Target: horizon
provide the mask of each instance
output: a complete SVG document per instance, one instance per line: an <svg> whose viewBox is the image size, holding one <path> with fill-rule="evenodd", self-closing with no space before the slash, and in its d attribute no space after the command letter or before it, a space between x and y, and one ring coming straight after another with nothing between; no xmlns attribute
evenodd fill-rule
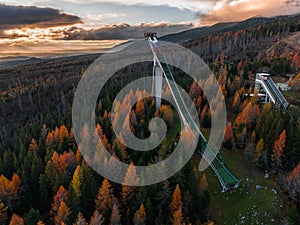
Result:
<svg viewBox="0 0 300 225"><path fill-rule="evenodd" d="M176 33L190 29L213 25L218 23L242 21L254 17L269 17L298 14L299 3L295 1L279 0L276 5L270 0L262 2L258 1L242 0L181 0L160 2L160 1L145 2L138 0L105 0L101 1L89 0L83 3L76 0L42 1L6 0L0 2L0 46L2 50L0 61L4 61L8 58L33 57L41 58L94 53L101 53L121 43L131 40L143 38L143 33L153 29L161 36ZM149 14L152 16L144 16Z"/></svg>

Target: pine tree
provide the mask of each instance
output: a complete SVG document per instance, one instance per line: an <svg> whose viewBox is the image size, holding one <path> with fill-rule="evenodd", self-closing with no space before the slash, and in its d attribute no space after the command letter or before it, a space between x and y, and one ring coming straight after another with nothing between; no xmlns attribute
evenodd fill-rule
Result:
<svg viewBox="0 0 300 225"><path fill-rule="evenodd" d="M140 207L135 214L134 217L133 221L134 225L145 225L146 221L146 214L145 209L143 204L141 204Z"/></svg>
<svg viewBox="0 0 300 225"><path fill-rule="evenodd" d="M35 225L39 222L38 221L42 219L41 215L40 214L39 210L36 210L32 208L31 209L27 215L25 216L24 220L26 225Z"/></svg>
<svg viewBox="0 0 300 225"><path fill-rule="evenodd" d="M173 193L172 200L170 207L171 212L172 214L176 212L178 209L183 207L182 197L181 195L181 191L179 185L177 184L175 189Z"/></svg>

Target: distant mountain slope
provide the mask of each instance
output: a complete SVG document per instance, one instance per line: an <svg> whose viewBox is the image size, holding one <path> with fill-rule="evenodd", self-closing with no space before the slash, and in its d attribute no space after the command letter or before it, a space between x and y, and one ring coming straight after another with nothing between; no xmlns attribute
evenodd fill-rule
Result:
<svg viewBox="0 0 300 225"><path fill-rule="evenodd" d="M286 21L295 22L300 20L300 14L296 15L288 16L280 16L267 18L263 17L256 17L250 18L244 21L239 22L235 22L219 23L209 27L202 27L189 30L173 34L162 36L160 39L164 41L167 41L179 43L183 43L194 40L200 39L209 35L216 34L224 32L235 31L248 28L250 27L254 27L260 25L265 25L265 24L277 21Z"/></svg>
<svg viewBox="0 0 300 225"><path fill-rule="evenodd" d="M168 41L181 44L190 49L200 56L207 62L212 62L223 53L225 54L225 60L231 61L244 59L248 59L252 60L256 59L260 60L265 57L267 57L268 51L274 44L290 36L300 32L300 14L295 15L279 16L270 18L258 17L251 18L240 22L222 23L214 25L210 27L203 27L161 37L160 40ZM286 54L286 49L291 49L295 52L300 51L297 48L297 43L294 45L291 41L287 42L282 41L280 46L288 44L288 48L276 48L277 52L274 53L278 55ZM290 48L293 44L295 48ZM296 40L295 38L290 40Z"/></svg>

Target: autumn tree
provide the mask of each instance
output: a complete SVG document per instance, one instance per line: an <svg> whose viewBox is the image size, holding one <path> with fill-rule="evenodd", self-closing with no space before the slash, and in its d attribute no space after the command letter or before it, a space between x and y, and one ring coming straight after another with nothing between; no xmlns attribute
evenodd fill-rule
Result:
<svg viewBox="0 0 300 225"><path fill-rule="evenodd" d="M30 144L29 147L29 151L36 152L37 152L38 148L38 145L35 139L32 139Z"/></svg>
<svg viewBox="0 0 300 225"><path fill-rule="evenodd" d="M160 111L162 114L163 119L166 121L169 126L172 126L174 123L174 115L173 111L170 106L164 105L162 105L160 109Z"/></svg>
<svg viewBox="0 0 300 225"><path fill-rule="evenodd" d="M207 181L206 174L203 174L201 179L199 183L199 190L200 194L202 194L207 191L208 187L208 183Z"/></svg>
<svg viewBox="0 0 300 225"><path fill-rule="evenodd" d="M240 96L238 91L235 92L237 93L235 93L233 102L232 106L232 110L233 112L237 112L237 113L241 111L239 111L240 109L241 101Z"/></svg>
<svg viewBox="0 0 300 225"><path fill-rule="evenodd" d="M52 206L52 210L51 208L50 215L52 216L56 216L58 213L60 206L62 202L66 203L68 199L68 191L62 186L61 185L57 192L55 196L54 195L54 200Z"/></svg>
<svg viewBox="0 0 300 225"><path fill-rule="evenodd" d="M4 176L2 174L0 177L0 197L1 201L10 208L12 207L12 203L18 199L19 197L19 193L21 190L21 181L20 177L16 174L13 174L12 180L11 181Z"/></svg>
<svg viewBox="0 0 300 225"><path fill-rule="evenodd" d="M233 144L233 132L231 123L228 123L225 129L223 144L223 146L229 149L231 149Z"/></svg>
<svg viewBox="0 0 300 225"><path fill-rule="evenodd" d="M69 150L69 146L68 142L69 138L69 133L67 128L63 125L62 125L59 130L59 153L61 153L65 151L68 151Z"/></svg>
<svg viewBox="0 0 300 225"><path fill-rule="evenodd" d="M288 176L287 179L287 189L289 196L289 197L294 203L300 200L300 163L299 163Z"/></svg>
<svg viewBox="0 0 300 225"><path fill-rule="evenodd" d="M172 214L176 212L178 209L183 207L182 197L181 195L181 191L179 185L177 184L175 189L173 193L172 200L170 207L171 212Z"/></svg>
<svg viewBox="0 0 300 225"><path fill-rule="evenodd" d="M119 210L119 209L116 203L114 203L113 206L111 215L110 224L111 225L121 225L121 216Z"/></svg>
<svg viewBox="0 0 300 225"><path fill-rule="evenodd" d="M146 212L143 204L141 204L139 208L135 214L134 217L133 221L134 225L145 225L146 221Z"/></svg>
<svg viewBox="0 0 300 225"><path fill-rule="evenodd" d="M281 167L282 165L282 158L284 150L286 146L286 130L283 130L279 137L275 142L272 153L271 157L274 168L277 169Z"/></svg>
<svg viewBox="0 0 300 225"><path fill-rule="evenodd" d="M3 202L0 201L0 225L6 225L6 223L8 218L7 211L8 207L5 206Z"/></svg>
<svg viewBox="0 0 300 225"><path fill-rule="evenodd" d="M15 214L13 214L11 219L9 225L24 225L24 221L23 218Z"/></svg>
<svg viewBox="0 0 300 225"><path fill-rule="evenodd" d="M102 185L99 189L97 197L95 200L95 207L98 212L106 218L109 218L109 216L111 213L112 208L113 204L114 197L113 193L113 189L111 186L111 185L107 179L104 179Z"/></svg>
<svg viewBox="0 0 300 225"><path fill-rule="evenodd" d="M68 218L71 213L70 209L69 208L65 202L61 202L59 206L59 208L56 216L54 217L55 225L61 225L62 223L67 224L69 220L69 218Z"/></svg>
<svg viewBox="0 0 300 225"><path fill-rule="evenodd" d="M143 100L139 100L136 104L136 108L135 112L138 120L141 121L139 120L144 120L145 118L145 107L144 102Z"/></svg>
<svg viewBox="0 0 300 225"><path fill-rule="evenodd" d="M122 184L121 198L123 206L126 207L128 207L132 202L134 196L134 192L135 188L133 186L129 186L125 184ZM136 174L136 169L133 163L131 163L130 166L129 166L124 179L124 183L131 184L137 183L139 179Z"/></svg>
<svg viewBox="0 0 300 225"><path fill-rule="evenodd" d="M70 185L69 186L69 191L68 206L69 204L72 212L71 219L74 219L77 215L81 209L81 198L82 194L81 189L81 178L80 180L81 167L82 166L78 165L73 175L73 178Z"/></svg>
<svg viewBox="0 0 300 225"><path fill-rule="evenodd" d="M185 225L184 219L183 216L182 209L180 206L173 214L173 225Z"/></svg>
<svg viewBox="0 0 300 225"><path fill-rule="evenodd" d="M90 220L90 225L103 225L104 223L105 218L96 210Z"/></svg>
<svg viewBox="0 0 300 225"><path fill-rule="evenodd" d="M255 153L254 155L256 160L259 160L262 155L262 153L264 149L264 141L262 137L258 142L255 149Z"/></svg>
<svg viewBox="0 0 300 225"><path fill-rule="evenodd" d="M88 225L88 224L82 214L83 213L78 213L77 219L75 223L73 224L76 225Z"/></svg>

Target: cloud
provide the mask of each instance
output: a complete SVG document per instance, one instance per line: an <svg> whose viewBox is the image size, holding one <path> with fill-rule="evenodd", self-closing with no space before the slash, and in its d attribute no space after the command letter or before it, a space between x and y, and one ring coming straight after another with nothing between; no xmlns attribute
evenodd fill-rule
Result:
<svg viewBox="0 0 300 225"><path fill-rule="evenodd" d="M34 28L36 27L41 28L45 28L49 27L70 25L78 23L82 23L79 17L71 14L64 13L56 9L50 8L41 8L33 6L15 6L0 4L0 29L2 30L7 29L11 29L29 27Z"/></svg>
<svg viewBox="0 0 300 225"><path fill-rule="evenodd" d="M219 0L208 14L200 14L201 24L206 25L211 25L220 22L229 22L245 20L245 19L256 16L269 17L281 15L286 15L299 13L299 4L295 3L299 1L287 0L276 0L278 1L270 0Z"/></svg>
<svg viewBox="0 0 300 225"><path fill-rule="evenodd" d="M193 11L197 11L201 10L210 6L212 6L212 3L216 2L218 0L163 0L165 1L157 0L146 1L144 0L87 0L83 1L79 0L64 0L67 2L72 3L81 4L104 3L112 3L129 6L137 6L135 5L142 6L165 6L174 7L180 9L187 9Z"/></svg>
<svg viewBox="0 0 300 225"><path fill-rule="evenodd" d="M193 28L193 23L172 24L165 22L160 22L158 23L142 23L132 26L128 24L124 23L109 25L107 25L99 29L86 30L81 28L82 29L72 29L72 33L67 29L64 34L68 40L117 40L138 39L143 38L143 34L146 32L153 31L157 32L159 36L160 36Z"/></svg>

